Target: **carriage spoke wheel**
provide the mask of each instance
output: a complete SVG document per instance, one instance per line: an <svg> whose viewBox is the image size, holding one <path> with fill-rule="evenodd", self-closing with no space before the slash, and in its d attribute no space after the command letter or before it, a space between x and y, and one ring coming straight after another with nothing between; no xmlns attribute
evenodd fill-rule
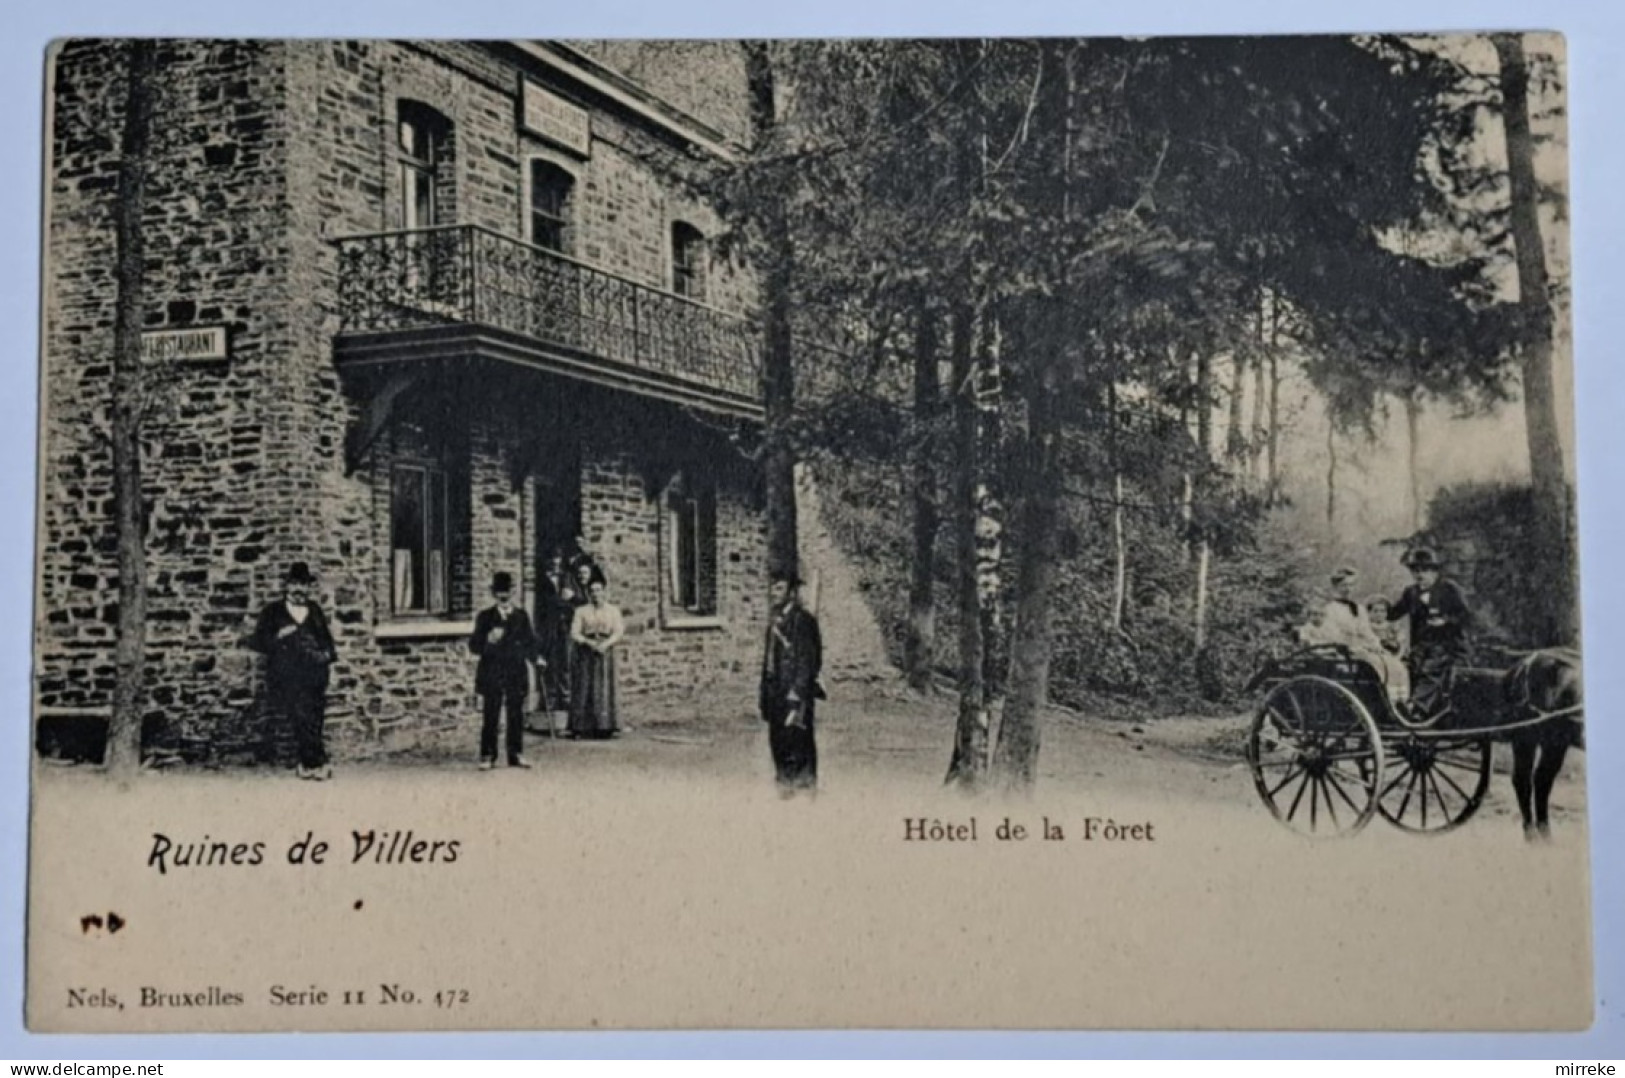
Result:
<svg viewBox="0 0 1625 1078"><path fill-rule="evenodd" d="M1386 773L1379 791L1378 806L1383 817L1403 830L1418 834L1441 834L1460 826L1477 811L1488 789L1491 774L1492 746L1490 741L1422 737L1403 733L1391 736Z"/></svg>
<svg viewBox="0 0 1625 1078"><path fill-rule="evenodd" d="M1319 677L1299 677L1270 689L1252 723L1247 743L1247 757L1260 798L1282 824L1295 831L1319 837L1351 835L1362 829L1377 810L1378 792L1385 783L1381 739L1374 721L1359 699L1339 684Z"/></svg>

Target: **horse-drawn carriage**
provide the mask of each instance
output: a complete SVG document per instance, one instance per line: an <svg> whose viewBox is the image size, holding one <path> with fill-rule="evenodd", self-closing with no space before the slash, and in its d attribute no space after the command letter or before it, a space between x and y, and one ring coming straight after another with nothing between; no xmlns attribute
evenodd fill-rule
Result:
<svg viewBox="0 0 1625 1078"><path fill-rule="evenodd" d="M1527 828L1545 833L1547 798L1567 748L1580 742L1581 712L1577 654L1546 650L1527 655L1508 670L1458 668L1446 690L1447 705L1423 722L1392 701L1376 667L1343 646L1311 647L1265 667L1252 682L1264 695L1248 732L1246 755L1260 797L1278 820L1291 829L1314 835L1352 835L1377 815L1409 833L1438 834L1461 826L1480 808L1490 784L1494 742L1508 740L1514 747L1514 783Z"/></svg>

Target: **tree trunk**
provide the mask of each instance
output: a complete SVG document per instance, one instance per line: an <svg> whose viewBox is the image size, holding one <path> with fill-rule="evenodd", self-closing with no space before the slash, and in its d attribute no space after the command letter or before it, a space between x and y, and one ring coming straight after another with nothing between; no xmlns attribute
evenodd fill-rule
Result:
<svg viewBox="0 0 1625 1078"><path fill-rule="evenodd" d="M981 343L977 359L977 404L975 505L976 572L980 606L984 688L989 718L1001 713L1007 675L1008 642L1003 614L1003 557L1004 511L1002 507L1003 386L1001 333L996 308L987 308L982 323Z"/></svg>
<svg viewBox="0 0 1625 1078"><path fill-rule="evenodd" d="M1265 361L1262 352L1270 350L1268 326L1264 309L1271 296L1266 290L1260 289L1258 311L1258 334L1261 354L1253 364L1252 421L1249 447L1249 474L1260 488L1267 488L1267 475L1264 469L1264 456L1267 437L1266 428L1266 411L1267 405Z"/></svg>
<svg viewBox="0 0 1625 1078"><path fill-rule="evenodd" d="M143 376L140 338L145 304L143 216L151 132L154 43L136 38L127 45L127 78L120 160L116 181L115 234L116 281L112 421L112 454L119 577L119 606L112 710L105 757L108 770L126 780L140 767L145 656L147 571L139 437L142 419Z"/></svg>
<svg viewBox="0 0 1625 1078"><path fill-rule="evenodd" d="M1334 421L1328 416L1326 445L1328 457L1327 476L1327 497L1325 511L1326 521L1329 532L1335 533L1337 468L1338 462L1336 447L1336 426Z"/></svg>
<svg viewBox="0 0 1625 1078"><path fill-rule="evenodd" d="M797 527L794 471L795 457L790 430L794 407L794 375L790 313L790 292L795 260L788 225L781 205L768 206L761 224L766 246L762 276L764 339L763 370L764 416L763 451L769 572L798 571ZM768 41L743 42L751 101L752 126L758 151L770 145L778 128L775 79Z"/></svg>
<svg viewBox="0 0 1625 1078"><path fill-rule="evenodd" d="M1198 440L1202 466L1204 470L1211 464L1214 450L1213 397L1213 380L1212 359L1206 351L1198 353L1197 369L1196 406L1198 410Z"/></svg>
<svg viewBox="0 0 1625 1078"><path fill-rule="evenodd" d="M1413 534L1420 531L1424 524L1424 506L1421 488L1419 443L1421 406L1416 390L1412 389L1405 394L1403 399L1407 429L1407 468L1411 516L1410 526Z"/></svg>
<svg viewBox="0 0 1625 1078"><path fill-rule="evenodd" d="M913 549L909 620L904 650L904 666L909 685L922 692L930 687L934 661L936 629L935 623L936 541L939 528L936 467L936 427L940 389L938 369L936 314L924 301L919 305L915 335L914 378L913 514Z"/></svg>
<svg viewBox="0 0 1625 1078"><path fill-rule="evenodd" d="M1061 389L1062 342L1049 333L1035 341L1028 333L1016 345L1024 376L1021 382L1027 414L1016 524L1016 608L1011 632L1008 687L992 763L996 779L1005 790L1029 792L1035 781L1053 645L1052 601L1058 552L1057 535L1060 505L1057 465L1059 430L1056 399ZM1059 54L1064 73L1064 97L1058 102L1063 133L1060 161L1062 204L1059 224L1064 228L1071 225L1072 152L1076 137L1077 95L1074 43L1049 44ZM1073 325L1065 306L1072 301L1064 269L1058 282L1059 317L1045 322L1059 328Z"/></svg>
<svg viewBox="0 0 1625 1078"><path fill-rule="evenodd" d="M1112 617L1112 629L1122 631L1126 602L1127 574L1127 553L1123 504L1124 492L1124 481L1120 471L1113 471L1113 509L1114 581Z"/></svg>
<svg viewBox="0 0 1625 1078"><path fill-rule="evenodd" d="M1273 506L1279 495L1280 476L1279 468L1280 414L1280 398L1281 376L1279 368L1279 299L1272 305L1271 332L1269 355L1269 401L1266 490L1266 505Z"/></svg>
<svg viewBox="0 0 1625 1078"><path fill-rule="evenodd" d="M1113 484L1112 524L1114 571L1114 579L1111 623L1113 630L1122 631L1126 596L1127 572L1127 554L1123 507L1124 485L1119 458L1117 409L1118 405L1115 377L1108 386L1108 404L1111 424L1108 436L1108 446Z"/></svg>
<svg viewBox="0 0 1625 1078"><path fill-rule="evenodd" d="M1192 472L1188 470L1182 474L1182 486L1180 504L1180 514L1182 533L1184 540L1183 551L1187 562L1193 557L1195 544L1191 536L1194 517L1194 477Z"/></svg>
<svg viewBox="0 0 1625 1078"><path fill-rule="evenodd" d="M1243 465L1246 460L1247 440L1244 427L1243 410L1245 391L1245 380L1248 366L1246 352L1239 348L1233 352L1226 445L1226 457L1235 465Z"/></svg>
<svg viewBox="0 0 1625 1078"><path fill-rule="evenodd" d="M1047 701L1047 685L1053 647L1052 598L1058 553L1056 539L1059 508L1055 455L1056 432L1053 411L1054 384L1031 379L1026 401L1029 423L1015 530L1018 539L1016 559L1016 611L1010 646L1009 686L992 765L999 784L1007 790L1030 790L1035 780L1041 740L1042 711Z"/></svg>
<svg viewBox="0 0 1625 1078"><path fill-rule="evenodd" d="M974 309L968 300L959 301L952 312L950 345L955 454L952 490L959 631L959 707L954 748L946 782L970 792L980 788L988 762L989 716L985 679L982 609L978 577L976 528L979 511L977 492L978 454L978 409L974 390L972 337L975 327Z"/></svg>
<svg viewBox="0 0 1625 1078"><path fill-rule="evenodd" d="M1211 557L1211 549L1209 541L1205 537L1198 543L1197 565L1196 606L1194 624L1194 649L1199 657L1206 643L1206 633L1208 594L1208 581Z"/></svg>
<svg viewBox="0 0 1625 1078"><path fill-rule="evenodd" d="M1192 540L1192 532L1194 497L1194 470L1188 462L1181 476L1182 483L1179 507L1182 549L1187 563L1194 555L1194 544ZM1187 401L1180 404L1180 430L1189 437L1191 404ZM1188 364L1182 364L1181 377L1189 377L1190 369Z"/></svg>
<svg viewBox="0 0 1625 1078"><path fill-rule="evenodd" d="M1196 404L1198 411L1199 475L1192 482L1192 511L1194 516L1197 500L1205 495L1208 474L1212 468L1213 436L1212 360L1205 350L1198 354ZM1198 656L1205 643L1208 573L1211 549L1204 519L1193 531L1191 556L1197 561L1194 631L1194 649Z"/></svg>
<svg viewBox="0 0 1625 1078"><path fill-rule="evenodd" d="M1529 119L1529 71L1520 36L1499 33L1492 38L1500 64L1509 180L1511 192L1511 228L1515 246L1523 329L1522 379L1534 505L1535 563L1540 567L1536 585L1545 609L1545 644L1574 642L1578 631L1574 555L1570 532L1568 484L1556 406L1552 364L1554 321L1539 215L1539 191L1534 169L1535 146Z"/></svg>

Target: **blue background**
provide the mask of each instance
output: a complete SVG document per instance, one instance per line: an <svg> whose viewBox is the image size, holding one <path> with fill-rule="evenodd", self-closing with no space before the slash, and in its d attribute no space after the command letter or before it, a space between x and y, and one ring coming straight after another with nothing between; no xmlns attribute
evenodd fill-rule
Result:
<svg viewBox="0 0 1625 1078"><path fill-rule="evenodd" d="M1612 349L1625 319L1620 225L1625 198L1620 109L1625 96L1625 20L1615 3L1374 0L1332 5L1270 0L1202 4L1149 0L1107 6L1083 2L830 0L782 7L763 0L676 4L655 0L562 4L531 0L453 0L436 4L373 0L258 0L251 10L237 10L221 0L17 0L0 36L0 188L13 194L0 218L0 461L0 712L13 716L0 750L0 1059L265 1057L750 1056L1272 1057L1276 1056L1625 1058L1625 929L1616 916L1625 906L1625 874L1615 852L1625 834L1625 797L1610 781L1625 759L1625 732L1617 724L1625 680L1625 576L1613 561L1625 516L1612 463L1625 460L1625 389ZM35 1037L22 1028L31 602L32 598L40 308L39 275L44 48L55 37L104 35L398 37L643 37L1209 34L1401 30L1557 29L1567 34L1569 47L1580 496L1590 730L1588 734L1598 1011L1594 1029L1575 1035L920 1033L729 1033ZM1484 946L1517 950L1521 940L1485 938ZM1471 896L1463 896L1461 916L1471 916Z"/></svg>

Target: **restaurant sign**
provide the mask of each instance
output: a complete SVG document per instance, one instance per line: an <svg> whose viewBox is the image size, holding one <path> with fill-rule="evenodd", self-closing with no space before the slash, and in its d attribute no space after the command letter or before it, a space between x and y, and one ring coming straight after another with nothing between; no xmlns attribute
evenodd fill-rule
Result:
<svg viewBox="0 0 1625 1078"><path fill-rule="evenodd" d="M587 110L571 103L564 98L528 80L524 80L521 88L520 123L524 130L555 143L583 157L590 156L591 142L590 116Z"/></svg>
<svg viewBox="0 0 1625 1078"><path fill-rule="evenodd" d="M144 331L141 340L141 354L144 362L224 360L228 357L227 329L224 325Z"/></svg>

